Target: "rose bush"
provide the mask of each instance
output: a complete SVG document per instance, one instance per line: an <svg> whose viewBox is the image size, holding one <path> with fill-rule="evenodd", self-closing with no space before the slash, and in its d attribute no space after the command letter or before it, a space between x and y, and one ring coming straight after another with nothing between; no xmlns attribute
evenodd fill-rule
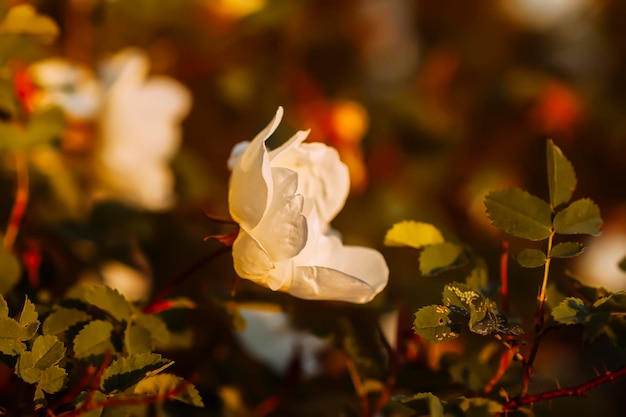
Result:
<svg viewBox="0 0 626 417"><path fill-rule="evenodd" d="M355 246L344 246L337 232L330 227L330 223L345 204L349 190L349 177L347 168L340 160L337 151L321 143L303 143L309 131L300 131L280 147L268 152L264 144L282 120L283 110L279 108L273 121L250 142L243 142L235 146L229 160L229 167L232 171L229 190L229 207L231 215L241 228L233 246L234 267L238 275L276 291L282 291L303 299L344 301L356 303L367 303L386 286L388 279L388 268L382 255L377 250Z"/></svg>

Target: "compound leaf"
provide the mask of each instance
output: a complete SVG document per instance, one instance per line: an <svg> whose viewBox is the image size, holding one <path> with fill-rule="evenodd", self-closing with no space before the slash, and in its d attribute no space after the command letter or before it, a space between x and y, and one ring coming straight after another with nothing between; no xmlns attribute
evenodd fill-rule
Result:
<svg viewBox="0 0 626 417"><path fill-rule="evenodd" d="M66 370L56 365L45 369L41 374L38 385L42 390L48 393L52 394L61 391L64 387L67 376Z"/></svg>
<svg viewBox="0 0 626 417"><path fill-rule="evenodd" d="M487 196L485 200L488 215L494 225L510 235L535 241L547 239L551 233L552 223L551 218L552 212L549 204L543 200L524 191L518 188L509 188L503 190L491 192Z"/></svg>
<svg viewBox="0 0 626 417"><path fill-rule="evenodd" d="M53 312L48 315L43 324L42 331L44 335L57 335L62 333L69 329L72 326L79 323L89 321L92 317L85 312L80 310L62 307L57 307Z"/></svg>
<svg viewBox="0 0 626 417"><path fill-rule="evenodd" d="M567 324L576 324L583 323L589 315L590 311L589 307L579 298L575 297L568 297L552 310L552 315L554 319L560 323Z"/></svg>
<svg viewBox="0 0 626 417"><path fill-rule="evenodd" d="M130 318L134 307L117 290L107 286L99 285L86 290L83 295L85 301L105 311L118 320L128 321Z"/></svg>

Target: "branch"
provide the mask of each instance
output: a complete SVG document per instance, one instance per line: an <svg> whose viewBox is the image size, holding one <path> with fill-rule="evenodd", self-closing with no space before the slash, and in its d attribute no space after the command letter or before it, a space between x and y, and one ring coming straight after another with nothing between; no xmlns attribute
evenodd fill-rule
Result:
<svg viewBox="0 0 626 417"><path fill-rule="evenodd" d="M568 397L577 397L584 396L588 390L595 388L606 383L626 376L626 365L625 365L612 372L607 372L607 373L582 384L568 388L562 388L530 396L524 396L510 400L503 405L503 409L504 413L515 410L523 406L534 404L540 402L552 400L557 398Z"/></svg>

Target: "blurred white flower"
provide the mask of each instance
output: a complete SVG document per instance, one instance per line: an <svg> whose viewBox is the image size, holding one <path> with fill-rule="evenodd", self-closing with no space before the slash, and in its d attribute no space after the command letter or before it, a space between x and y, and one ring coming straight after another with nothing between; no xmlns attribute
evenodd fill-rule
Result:
<svg viewBox="0 0 626 417"><path fill-rule="evenodd" d="M271 305L261 309L256 306L243 306L238 309L246 324L245 329L236 333L244 348L250 355L265 363L278 374L285 374L288 366L295 356L299 354L303 373L307 376L311 376L319 372L320 365L316 354L329 347L323 340L307 332L294 329L290 324L288 315Z"/></svg>
<svg viewBox="0 0 626 417"><path fill-rule="evenodd" d="M344 246L337 232L330 228L330 223L344 205L349 191L348 169L340 160L336 150L320 143L303 143L309 132L300 131L278 149L268 152L264 143L274 131L282 119L283 109L279 108L273 121L250 142L236 145L228 162L232 171L229 190L229 206L231 215L241 228L233 246L234 268L240 276L276 291L283 291L300 298L318 300L334 300L361 303L367 303L387 285L388 269L382 254L372 249L353 246Z"/></svg>
<svg viewBox="0 0 626 417"><path fill-rule="evenodd" d="M39 101L41 105L54 104L61 106L70 117L81 119L94 119L99 125L99 138L97 156L99 167L99 183L96 198L114 198L137 207L152 210L168 209L174 201L173 189L174 179L168 163L179 147L181 133L179 124L191 107L191 94L177 81L165 76L149 76L149 63L145 53L135 49L126 49L102 65L101 81L95 79L88 70L78 65L58 59L47 60L33 65L32 72L36 80L44 89L42 97Z"/></svg>
<svg viewBox="0 0 626 417"><path fill-rule="evenodd" d="M501 0L501 4L506 12L510 14L513 18L527 25L541 30L545 30L561 24L566 24L577 21L583 16L587 15L592 7L592 1L588 0Z"/></svg>

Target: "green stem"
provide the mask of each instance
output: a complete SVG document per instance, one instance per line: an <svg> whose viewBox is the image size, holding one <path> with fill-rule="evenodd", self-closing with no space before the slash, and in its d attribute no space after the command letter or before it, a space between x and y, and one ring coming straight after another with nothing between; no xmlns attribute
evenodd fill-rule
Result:
<svg viewBox="0 0 626 417"><path fill-rule="evenodd" d="M535 321L535 332L538 333L540 332L543 326L544 319L545 305L547 301L547 285L549 273L549 269L551 261L551 253L555 232L556 231L552 230L549 236L548 240L548 244L546 261L544 265L544 274L541 288L540 292L538 296L538 307L536 316Z"/></svg>

